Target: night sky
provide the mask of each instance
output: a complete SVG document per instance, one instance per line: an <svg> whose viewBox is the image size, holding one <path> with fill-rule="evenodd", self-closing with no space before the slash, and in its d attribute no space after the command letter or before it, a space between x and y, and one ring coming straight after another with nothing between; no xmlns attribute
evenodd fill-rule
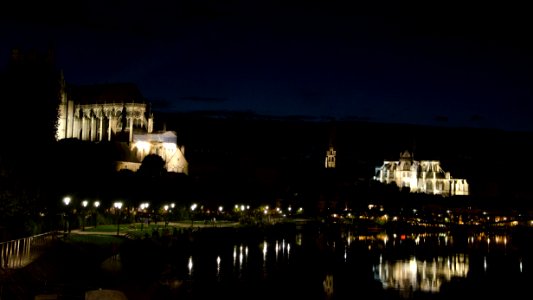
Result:
<svg viewBox="0 0 533 300"><path fill-rule="evenodd" d="M515 6L453 5L449 2L426 4L404 1L384 2L371 6L351 2L275 1L44 1L40 4L20 1L3 5L0 15L0 62L2 66L8 61L10 48L54 47L58 67L64 70L65 79L73 85L113 82L134 82L156 110L178 111L213 110L247 111L265 115L347 119L446 126L483 127L523 131L533 131L532 68L531 18L526 7Z"/></svg>

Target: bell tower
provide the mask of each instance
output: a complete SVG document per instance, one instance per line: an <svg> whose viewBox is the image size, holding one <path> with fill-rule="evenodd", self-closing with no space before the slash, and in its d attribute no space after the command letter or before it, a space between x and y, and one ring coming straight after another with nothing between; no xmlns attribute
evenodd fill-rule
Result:
<svg viewBox="0 0 533 300"><path fill-rule="evenodd" d="M325 168L335 168L336 166L336 151L333 145L331 143L326 154L325 163Z"/></svg>

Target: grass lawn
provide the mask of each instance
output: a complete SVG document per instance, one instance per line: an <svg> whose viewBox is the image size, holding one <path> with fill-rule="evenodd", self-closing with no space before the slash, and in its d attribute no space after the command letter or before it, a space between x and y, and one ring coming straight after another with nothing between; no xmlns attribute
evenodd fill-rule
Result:
<svg viewBox="0 0 533 300"><path fill-rule="evenodd" d="M122 237L118 237L113 235L96 235L98 234L92 235L70 235L67 242L72 243L87 243L98 246L102 247L106 247L114 245L118 245L122 243L124 239Z"/></svg>
<svg viewBox="0 0 533 300"><path fill-rule="evenodd" d="M160 230L166 227L161 223L156 224L158 225L152 224L148 225L139 223L132 223L128 224L120 224L119 229L119 233L124 233L144 231L149 233L153 230ZM112 224L114 225L108 224L110 225L99 225L95 227L90 227L85 228L85 231L90 232L117 232L117 224ZM174 226L170 225L166 228L172 228L176 226Z"/></svg>
<svg viewBox="0 0 533 300"><path fill-rule="evenodd" d="M194 221L192 224L189 220L185 221L172 222L165 226L164 222L145 224L138 223L120 224L119 229L119 233L134 233L145 232L150 233L154 230L158 230L160 231L166 228L172 230L175 228L204 227L223 226L221 227L230 226L236 226L237 222L219 221L215 224L206 224L205 221ZM91 232L117 232L117 224L109 224L107 225L99 225L95 227L86 227L84 231Z"/></svg>

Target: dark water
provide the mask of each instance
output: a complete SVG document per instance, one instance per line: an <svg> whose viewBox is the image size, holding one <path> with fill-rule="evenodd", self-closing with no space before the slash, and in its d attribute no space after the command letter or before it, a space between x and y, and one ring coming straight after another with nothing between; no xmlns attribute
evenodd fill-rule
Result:
<svg viewBox="0 0 533 300"><path fill-rule="evenodd" d="M312 226L301 228L288 228L273 234L240 235L222 231L195 237L194 247L171 262L166 293L159 293L158 298L181 299L211 299L215 298L248 299L447 299L455 297L495 298L520 296L529 293L533 284L530 235L515 232L492 234L480 232L470 234L462 233L418 233L388 234L384 233L360 234L350 229L333 226ZM179 284L172 284L172 278L179 279Z"/></svg>

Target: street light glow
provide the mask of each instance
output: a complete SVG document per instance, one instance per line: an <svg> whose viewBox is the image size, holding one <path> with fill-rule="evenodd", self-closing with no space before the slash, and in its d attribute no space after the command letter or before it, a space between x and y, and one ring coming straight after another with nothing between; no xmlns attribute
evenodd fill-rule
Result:
<svg viewBox="0 0 533 300"><path fill-rule="evenodd" d="M69 205L70 201L71 203L71 198L69 197L65 197L64 196L63 201L65 204L65 205Z"/></svg>
<svg viewBox="0 0 533 300"><path fill-rule="evenodd" d="M116 211L117 219L117 236L119 235L120 227L120 210L122 206L123 203L119 201L118 202L114 202L114 207L119 210Z"/></svg>
<svg viewBox="0 0 533 300"><path fill-rule="evenodd" d="M86 201L85 199L82 203L83 208L84 207L87 207L88 203L87 199Z"/></svg>

